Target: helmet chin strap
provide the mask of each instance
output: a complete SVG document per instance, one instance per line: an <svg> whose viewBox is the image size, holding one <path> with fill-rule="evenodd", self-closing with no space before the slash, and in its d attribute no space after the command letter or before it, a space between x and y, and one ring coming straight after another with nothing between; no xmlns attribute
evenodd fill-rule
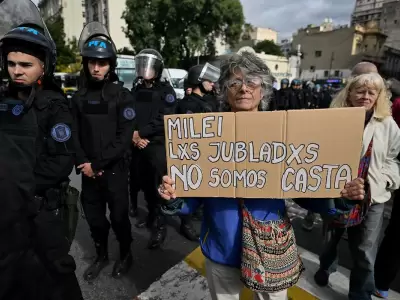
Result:
<svg viewBox="0 0 400 300"><path fill-rule="evenodd" d="M43 81L43 76L40 76L39 79L31 84L28 84L18 83L11 80L10 83L10 85L11 89L12 89L18 93L22 93L30 97L32 94L32 90L36 90L35 91L42 85Z"/></svg>
<svg viewBox="0 0 400 300"><path fill-rule="evenodd" d="M30 109L32 105L35 98L36 92L41 84L41 79L39 82L39 80L30 85L28 85L16 83L12 81L10 83L10 89L15 91L17 93L22 93L27 96L27 100L25 101L24 102L24 110L25 112Z"/></svg>

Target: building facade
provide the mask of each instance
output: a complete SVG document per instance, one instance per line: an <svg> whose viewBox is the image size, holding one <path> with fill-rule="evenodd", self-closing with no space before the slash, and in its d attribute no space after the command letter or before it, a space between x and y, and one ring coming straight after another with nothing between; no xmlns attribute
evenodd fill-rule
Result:
<svg viewBox="0 0 400 300"><path fill-rule="evenodd" d="M292 50L292 39L282 39L279 45L284 56L289 57L290 53Z"/></svg>
<svg viewBox="0 0 400 300"><path fill-rule="evenodd" d="M357 24L366 25L370 21L375 21L379 23L381 19L382 15L382 7L385 0L356 0L355 7L351 17L351 25L353 26Z"/></svg>
<svg viewBox="0 0 400 300"><path fill-rule="evenodd" d="M98 21L106 26L115 44L117 49L127 48L132 49L132 47L128 39L122 29L126 26L125 20L121 17L126 7L125 0L113 0L112 2L109 0L81 0L84 1L86 23L94 21Z"/></svg>
<svg viewBox="0 0 400 300"><path fill-rule="evenodd" d="M385 76L389 78L395 78L400 79L400 50L393 48L392 48L385 46L384 55L384 64L381 73Z"/></svg>
<svg viewBox="0 0 400 300"><path fill-rule="evenodd" d="M85 9L82 0L41 0L38 5L43 18L47 22L51 22L52 18L53 19L61 13L64 20L64 29L66 36L66 41L71 40L74 38L79 39L82 30L85 23Z"/></svg>
<svg viewBox="0 0 400 300"><path fill-rule="evenodd" d="M382 17L380 22L380 26L384 32L389 36L386 41L386 45L390 48L400 49L400 2L396 0L385 0L382 10Z"/></svg>
<svg viewBox="0 0 400 300"><path fill-rule="evenodd" d="M349 76L354 65L361 61L370 61L374 63L378 66L382 66L384 62L383 57L384 45L386 37L376 22L372 21L365 26L358 25L352 26L339 26L327 31L322 31L317 28L313 28L309 27L301 29L293 36L292 50L296 50L300 47L302 53L301 70L301 78L305 80L322 79L333 77L338 77L345 78Z"/></svg>
<svg viewBox="0 0 400 300"><path fill-rule="evenodd" d="M267 40L273 41L276 45L277 41L278 32L274 30L269 28L254 27L254 29L250 34L251 40L253 40L255 44L262 41Z"/></svg>
<svg viewBox="0 0 400 300"><path fill-rule="evenodd" d="M250 34L250 39L241 40L233 49L223 41L220 37L216 38L215 46L216 50L216 55L223 55L232 53L237 51L241 48L247 46L252 47L259 42L266 40L270 40L277 44L277 37L278 33L275 31L269 28L254 27L252 32Z"/></svg>

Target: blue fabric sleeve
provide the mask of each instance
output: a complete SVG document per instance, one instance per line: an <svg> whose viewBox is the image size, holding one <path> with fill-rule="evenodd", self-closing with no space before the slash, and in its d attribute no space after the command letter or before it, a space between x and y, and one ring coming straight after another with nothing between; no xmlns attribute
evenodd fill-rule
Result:
<svg viewBox="0 0 400 300"><path fill-rule="evenodd" d="M195 212L202 202L201 198L176 198L175 200L169 201L161 206L161 210L164 215L187 215Z"/></svg>

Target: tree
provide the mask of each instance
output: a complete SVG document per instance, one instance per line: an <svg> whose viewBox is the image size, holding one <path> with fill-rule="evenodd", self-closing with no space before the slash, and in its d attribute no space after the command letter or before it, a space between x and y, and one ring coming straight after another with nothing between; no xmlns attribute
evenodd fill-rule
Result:
<svg viewBox="0 0 400 300"><path fill-rule="evenodd" d="M130 55L134 56L135 55L135 51L130 49L126 47L123 48L118 50L117 53L118 54L126 55Z"/></svg>
<svg viewBox="0 0 400 300"><path fill-rule="evenodd" d="M75 37L73 41L69 41L67 45L66 41L66 37L64 29L64 21L62 17L62 13L61 12L51 19L47 20L46 25L56 45L57 49L57 62L56 71L60 71L65 69L71 64L76 64L77 43Z"/></svg>
<svg viewBox="0 0 400 300"><path fill-rule="evenodd" d="M244 22L243 8L239 0L146 0L126 0L126 9L122 16L125 20L127 25L124 31L131 43L136 53L146 48L152 48L160 51L168 66L174 67L189 61L192 57L205 55L214 56L216 51L215 46L216 37L221 37L223 41L233 47L240 39Z"/></svg>
<svg viewBox="0 0 400 300"><path fill-rule="evenodd" d="M279 46L277 45L272 41L268 40L264 40L264 41L259 42L254 46L254 50L258 53L264 52L266 54L274 55L279 56L283 56L283 54Z"/></svg>
<svg viewBox="0 0 400 300"><path fill-rule="evenodd" d="M252 26L250 23L245 23L243 27L242 40L251 40L251 34L254 30L253 24Z"/></svg>

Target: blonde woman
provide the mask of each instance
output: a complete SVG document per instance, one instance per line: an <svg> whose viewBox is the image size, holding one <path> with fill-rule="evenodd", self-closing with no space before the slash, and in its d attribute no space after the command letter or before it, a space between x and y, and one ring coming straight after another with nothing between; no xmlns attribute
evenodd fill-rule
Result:
<svg viewBox="0 0 400 300"><path fill-rule="evenodd" d="M364 199L365 206L365 212L360 220L348 226L330 225L326 247L320 257L320 267L314 277L317 284L325 287L328 283L330 274L336 271L337 263L337 246L347 226L349 247L352 255L354 265L351 272L350 281L349 299L370 300L374 290L374 263L376 255L378 239L383 219L384 203L391 199L391 192L399 188L400 180L400 164L396 157L400 150L400 131L391 114L384 81L378 73L361 74L351 79L347 85L332 102L331 107L335 108L348 107L365 107L366 117L360 167L367 165L365 175L367 183L366 199ZM346 149L339 149L336 151L346 151Z"/></svg>

